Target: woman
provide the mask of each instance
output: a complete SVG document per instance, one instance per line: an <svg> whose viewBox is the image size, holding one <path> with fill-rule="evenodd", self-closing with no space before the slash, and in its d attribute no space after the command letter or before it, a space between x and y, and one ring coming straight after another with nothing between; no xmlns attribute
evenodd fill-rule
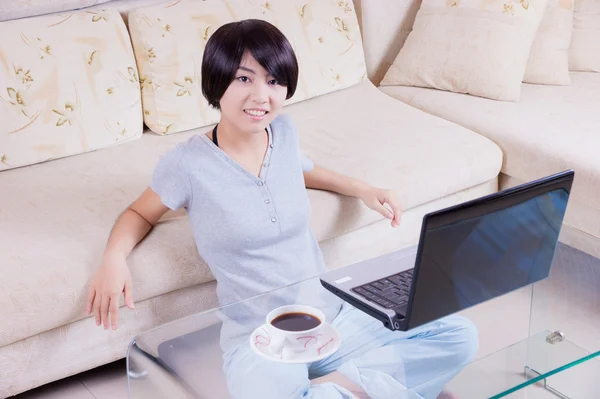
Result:
<svg viewBox="0 0 600 399"><path fill-rule="evenodd" d="M162 157L156 168L149 188L118 218L109 239L102 263L93 280L89 293L87 311L95 314L97 324L117 329L119 296L124 291L126 306L132 309L131 280L125 258L168 209L186 208L200 255L210 267L218 283L217 292L221 306L317 275L325 270L324 260L309 225L310 207L305 187L326 190L359 198L370 208L389 219L393 228L399 226L401 211L394 193L316 166L300 153L296 130L290 118L279 114L285 100L293 96L297 85L298 65L292 47L280 31L266 21L246 20L225 25L218 29L207 43L202 64L202 90L210 105L221 111L220 123L209 133L191 138ZM418 391L425 397L436 397L447 380L474 355L478 340L473 325L455 316L403 334L384 330L381 324L321 289L315 297L299 296L294 299L319 306L343 335L342 348L329 359L313 365L283 365L262 360L249 349L246 338L257 320L250 316L238 332L240 320L223 324L224 365L230 391L234 398L309 398L392 397L406 385L417 385L444 374ZM254 384L262 376L273 383ZM258 315L263 309L248 310ZM240 344L235 337L246 336Z"/></svg>

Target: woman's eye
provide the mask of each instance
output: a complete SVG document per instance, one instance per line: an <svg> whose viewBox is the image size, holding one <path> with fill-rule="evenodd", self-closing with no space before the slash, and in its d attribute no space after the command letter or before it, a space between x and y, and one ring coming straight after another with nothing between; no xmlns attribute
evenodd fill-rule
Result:
<svg viewBox="0 0 600 399"><path fill-rule="evenodd" d="M237 79L242 82L246 83L250 81L250 79L249 78L245 76L240 76L242 77L238 77Z"/></svg>
<svg viewBox="0 0 600 399"><path fill-rule="evenodd" d="M271 81L270 79L269 84L273 85L277 85L279 84L278 80L274 79L272 80Z"/></svg>

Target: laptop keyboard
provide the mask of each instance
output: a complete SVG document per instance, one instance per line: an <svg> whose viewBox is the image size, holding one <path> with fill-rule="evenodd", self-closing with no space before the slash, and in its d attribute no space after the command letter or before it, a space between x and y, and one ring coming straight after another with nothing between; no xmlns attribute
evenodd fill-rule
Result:
<svg viewBox="0 0 600 399"><path fill-rule="evenodd" d="M407 304L411 286L413 270L411 269L394 275L357 287L350 289L368 300L388 309Z"/></svg>

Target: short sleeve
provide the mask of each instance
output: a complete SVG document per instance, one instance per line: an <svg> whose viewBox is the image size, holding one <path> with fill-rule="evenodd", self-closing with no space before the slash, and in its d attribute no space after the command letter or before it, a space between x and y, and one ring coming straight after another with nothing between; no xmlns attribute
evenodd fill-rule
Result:
<svg viewBox="0 0 600 399"><path fill-rule="evenodd" d="M283 124L287 125L287 129L292 133L294 140L294 144L297 148L298 153L302 169L304 173L312 171L314 167L314 162L303 154L299 144L298 134L296 126L294 122L290 116L285 114L281 114L278 118Z"/></svg>
<svg viewBox="0 0 600 399"><path fill-rule="evenodd" d="M184 165L182 162L184 158L181 157L182 147L178 146L162 156L155 168L151 182L150 188L159 195L163 204L172 210L176 210L183 207L187 208L190 202L191 196L191 187L189 177Z"/></svg>
<svg viewBox="0 0 600 399"><path fill-rule="evenodd" d="M314 162L305 156L303 155L301 151L299 151L300 158L302 167L302 169L304 173L312 171L314 167Z"/></svg>

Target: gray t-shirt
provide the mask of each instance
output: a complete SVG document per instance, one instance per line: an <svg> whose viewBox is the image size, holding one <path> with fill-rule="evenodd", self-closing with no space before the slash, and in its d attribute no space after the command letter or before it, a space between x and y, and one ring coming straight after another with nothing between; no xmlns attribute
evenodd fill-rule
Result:
<svg viewBox="0 0 600 399"><path fill-rule="evenodd" d="M217 281L217 294L221 306L267 292L325 272L325 264L318 244L310 228L310 205L305 186L303 172L312 170L314 164L300 153L296 129L290 117L281 115L268 126L269 145L259 177L250 173L221 150L204 134L190 138L163 156L156 167L150 187L160 196L163 203L171 209L186 208L200 256L206 261ZM253 308L244 324L257 324L253 317L264 318L267 311L281 304L300 303L316 306L322 309L330 322L337 315L341 302L335 296L326 294L322 288L316 286L304 293L287 291L284 297L274 298L261 309ZM240 313L230 316L240 323Z"/></svg>

